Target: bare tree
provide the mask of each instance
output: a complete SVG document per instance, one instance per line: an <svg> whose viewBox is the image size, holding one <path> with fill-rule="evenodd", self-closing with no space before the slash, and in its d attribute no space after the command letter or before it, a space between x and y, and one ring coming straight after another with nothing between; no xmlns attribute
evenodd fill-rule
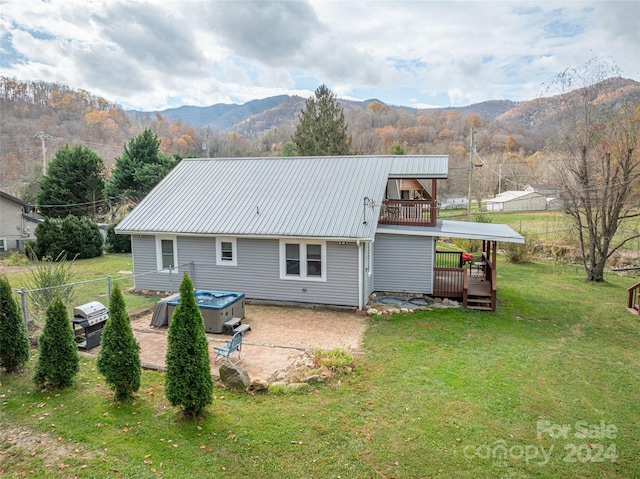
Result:
<svg viewBox="0 0 640 479"><path fill-rule="evenodd" d="M610 93L616 90L620 77L616 67L595 59L579 67L565 70L553 83L564 92L574 90L563 96L563 105L567 120L566 127L553 141L553 146L559 157L558 177L565 189L565 210L572 218L580 244L587 281L603 282L605 264L612 254L632 239L640 237L640 233L630 225L628 219L640 216L637 201L637 193L640 186L640 152L638 148L640 129L640 107L638 103L611 103L607 101Z"/></svg>

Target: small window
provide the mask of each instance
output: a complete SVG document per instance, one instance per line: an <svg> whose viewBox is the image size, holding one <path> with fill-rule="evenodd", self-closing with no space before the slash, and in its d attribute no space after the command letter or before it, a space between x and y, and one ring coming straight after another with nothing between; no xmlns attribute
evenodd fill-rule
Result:
<svg viewBox="0 0 640 479"><path fill-rule="evenodd" d="M156 240L157 262L157 269L163 271L167 271L170 269L176 269L178 265L177 262L177 256L176 237L157 237Z"/></svg>
<svg viewBox="0 0 640 479"><path fill-rule="evenodd" d="M237 266L237 261L236 238L228 238L220 237L216 239L216 264L225 266Z"/></svg>

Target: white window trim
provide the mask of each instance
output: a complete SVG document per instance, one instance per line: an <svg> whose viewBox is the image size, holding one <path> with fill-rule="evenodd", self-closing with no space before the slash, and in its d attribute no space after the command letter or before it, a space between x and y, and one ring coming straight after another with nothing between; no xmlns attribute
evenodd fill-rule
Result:
<svg viewBox="0 0 640 479"><path fill-rule="evenodd" d="M286 280L305 281L326 282L327 262L326 245L326 241L316 240L294 240L280 239L280 279ZM306 246L310 244L321 246L321 276L307 276L307 250ZM286 244L296 244L300 245L300 275L286 275Z"/></svg>
<svg viewBox="0 0 640 479"><path fill-rule="evenodd" d="M160 235L156 237L156 246L157 268L160 272L165 273L169 272L169 268L163 268L162 257L162 240L171 240L173 243L173 249L174 263L172 271L175 272L179 272L177 267L178 263L177 240L177 236Z"/></svg>
<svg viewBox="0 0 640 479"><path fill-rule="evenodd" d="M216 237L216 265L221 266L237 266L237 243L235 237ZM231 243L232 247L232 260L230 261L222 259L222 251L221 247L223 242Z"/></svg>

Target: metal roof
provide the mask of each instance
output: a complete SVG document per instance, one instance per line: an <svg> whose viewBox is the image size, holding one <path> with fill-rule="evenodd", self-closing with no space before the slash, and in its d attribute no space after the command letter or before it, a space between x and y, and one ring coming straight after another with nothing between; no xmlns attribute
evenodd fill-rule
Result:
<svg viewBox="0 0 640 479"><path fill-rule="evenodd" d="M373 238L388 178L395 177L446 178L448 156L342 156L338 157L299 157L200 159L184 159L150 192L116 228L118 233L159 233L205 235L340 238ZM370 201L365 207L365 197Z"/></svg>
<svg viewBox="0 0 640 479"><path fill-rule="evenodd" d="M436 226L432 228L419 228L408 226L382 225L378 227L378 233L414 235L415 236L463 238L524 244L525 238L510 227L503 224L484 223L443 220L438 220Z"/></svg>
<svg viewBox="0 0 640 479"><path fill-rule="evenodd" d="M493 198L485 200L488 203L502 203L518 199L522 199L528 196L545 196L540 193L535 191L522 191L510 190L501 193L497 195Z"/></svg>

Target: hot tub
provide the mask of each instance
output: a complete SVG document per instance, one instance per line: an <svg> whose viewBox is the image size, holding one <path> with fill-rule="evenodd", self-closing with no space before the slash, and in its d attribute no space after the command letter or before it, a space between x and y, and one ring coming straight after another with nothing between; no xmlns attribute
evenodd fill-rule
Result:
<svg viewBox="0 0 640 479"><path fill-rule="evenodd" d="M204 320L205 332L212 333L223 333L223 324L231 318L244 318L244 293L238 292L234 292L203 290L195 290L194 293L195 298ZM179 294L178 297L167 302L169 321L172 316L175 308L179 303Z"/></svg>

